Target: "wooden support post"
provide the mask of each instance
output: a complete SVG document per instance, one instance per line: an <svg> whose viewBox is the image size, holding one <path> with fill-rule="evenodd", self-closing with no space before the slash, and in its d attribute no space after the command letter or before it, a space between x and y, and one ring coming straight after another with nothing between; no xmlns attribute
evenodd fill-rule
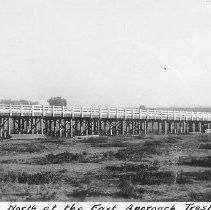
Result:
<svg viewBox="0 0 211 210"><path fill-rule="evenodd" d="M154 133L154 121L152 121L152 133Z"/></svg>
<svg viewBox="0 0 211 210"><path fill-rule="evenodd" d="M192 132L195 132L195 124L196 123L192 122Z"/></svg>
<svg viewBox="0 0 211 210"><path fill-rule="evenodd" d="M160 122L158 120L157 124L158 122L158 134L160 134Z"/></svg>
<svg viewBox="0 0 211 210"><path fill-rule="evenodd" d="M59 119L59 137L62 137L62 121L63 120Z"/></svg>
<svg viewBox="0 0 211 210"><path fill-rule="evenodd" d="M54 131L53 135L56 136L56 119L52 120L54 121L54 124L53 133Z"/></svg>
<svg viewBox="0 0 211 210"><path fill-rule="evenodd" d="M99 136L101 133L101 123L100 118L97 122L97 130Z"/></svg>
<svg viewBox="0 0 211 210"><path fill-rule="evenodd" d="M186 131L188 135L189 132L189 122L187 122L186 125Z"/></svg>
<svg viewBox="0 0 211 210"><path fill-rule="evenodd" d="M168 130L167 121L165 119L164 124L164 134L168 134Z"/></svg>
<svg viewBox="0 0 211 210"><path fill-rule="evenodd" d="M119 126L118 128L119 122L117 121L115 121L115 135L119 135Z"/></svg>
<svg viewBox="0 0 211 210"><path fill-rule="evenodd" d="M122 135L125 135L125 123L123 119L122 122Z"/></svg>
<svg viewBox="0 0 211 210"><path fill-rule="evenodd" d="M19 117L18 122L18 134L21 134L21 119Z"/></svg>
<svg viewBox="0 0 211 210"><path fill-rule="evenodd" d="M83 135L83 120L81 118L80 123L80 135Z"/></svg>
<svg viewBox="0 0 211 210"><path fill-rule="evenodd" d="M183 132L185 135L187 131L186 130L186 122L184 120L183 125Z"/></svg>
<svg viewBox="0 0 211 210"><path fill-rule="evenodd" d="M74 136L77 136L78 134L78 120L76 118L74 124L74 130L75 128L74 132Z"/></svg>
<svg viewBox="0 0 211 210"><path fill-rule="evenodd" d="M49 123L47 122L49 122L47 118L45 118L45 130L44 134L49 135L48 131L49 129Z"/></svg>
<svg viewBox="0 0 211 210"><path fill-rule="evenodd" d="M26 122L26 132L28 135L30 130L29 127L29 119L27 117Z"/></svg>
<svg viewBox="0 0 211 210"><path fill-rule="evenodd" d="M138 121L138 134L140 135L142 131L142 126L141 121Z"/></svg>
<svg viewBox="0 0 211 210"><path fill-rule="evenodd" d="M172 135L173 131L173 123L171 122L169 122L170 126L170 132Z"/></svg>
<svg viewBox="0 0 211 210"><path fill-rule="evenodd" d="M107 133L107 123L104 119L104 132L106 136Z"/></svg>
<svg viewBox="0 0 211 210"><path fill-rule="evenodd" d="M24 132L24 119L22 117L20 120L20 129L19 127L20 131L20 134L23 134Z"/></svg>
<svg viewBox="0 0 211 210"><path fill-rule="evenodd" d="M8 120L8 138L11 134L11 117L9 117Z"/></svg>
<svg viewBox="0 0 211 210"><path fill-rule="evenodd" d="M40 132L43 136L43 129L44 131L43 125L44 127L43 122L43 118L40 118Z"/></svg>
<svg viewBox="0 0 211 210"><path fill-rule="evenodd" d="M73 122L71 118L69 121L70 129L69 127L70 131L70 138L74 137L73 136Z"/></svg>
<svg viewBox="0 0 211 210"><path fill-rule="evenodd" d="M180 134L184 133L183 132L182 122L180 121L179 125L180 123Z"/></svg>
<svg viewBox="0 0 211 210"><path fill-rule="evenodd" d="M178 126L178 122L175 122L175 134L178 134L179 133Z"/></svg>
<svg viewBox="0 0 211 210"><path fill-rule="evenodd" d="M3 131L2 124L3 120L4 119L0 118L0 138L4 137L3 136Z"/></svg>
<svg viewBox="0 0 211 210"><path fill-rule="evenodd" d="M131 122L132 128L132 135L134 135L134 121Z"/></svg>
<svg viewBox="0 0 211 210"><path fill-rule="evenodd" d="M144 121L144 134L147 134L148 132L148 122L146 121Z"/></svg>
<svg viewBox="0 0 211 210"><path fill-rule="evenodd" d="M91 135L94 135L94 121L92 119L91 124Z"/></svg>
<svg viewBox="0 0 211 210"><path fill-rule="evenodd" d="M202 123L200 121L198 124L198 128L200 133L202 132Z"/></svg>
<svg viewBox="0 0 211 210"><path fill-rule="evenodd" d="M67 126L67 120L65 118L64 123L64 127L65 137L68 137Z"/></svg>
<svg viewBox="0 0 211 210"><path fill-rule="evenodd" d="M39 128L38 127L39 119L37 118L35 118L35 132L37 135Z"/></svg>
<svg viewBox="0 0 211 210"><path fill-rule="evenodd" d="M109 129L111 137L113 134L112 128L112 124L110 120L109 122Z"/></svg>
<svg viewBox="0 0 211 210"><path fill-rule="evenodd" d="M16 133L16 120L17 119L13 118L13 133Z"/></svg>

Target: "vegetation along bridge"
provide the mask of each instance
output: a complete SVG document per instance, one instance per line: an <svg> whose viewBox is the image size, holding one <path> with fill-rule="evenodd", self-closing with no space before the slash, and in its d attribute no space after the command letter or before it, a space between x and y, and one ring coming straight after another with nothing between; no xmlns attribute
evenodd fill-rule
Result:
<svg viewBox="0 0 211 210"><path fill-rule="evenodd" d="M10 134L45 134L51 136L59 136L70 137L84 135L138 135L142 133L146 134L148 133L169 134L173 133L178 134L193 132L204 132L205 129L209 128L211 121L211 113L205 112L200 112L178 111L141 109L119 108L98 108L76 107L46 106L34 105L0 105L0 138L6 138L10 136Z"/></svg>

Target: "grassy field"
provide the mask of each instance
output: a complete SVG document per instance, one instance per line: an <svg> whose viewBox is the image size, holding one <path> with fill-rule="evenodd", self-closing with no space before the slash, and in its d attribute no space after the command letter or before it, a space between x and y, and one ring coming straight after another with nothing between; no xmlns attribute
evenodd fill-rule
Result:
<svg viewBox="0 0 211 210"><path fill-rule="evenodd" d="M128 136L105 137L91 138L87 140L76 139L51 138L44 140L0 140L0 201L7 201L112 201L211 201L211 135L199 134L197 135L171 135L167 136L157 135L143 135L134 137Z"/></svg>

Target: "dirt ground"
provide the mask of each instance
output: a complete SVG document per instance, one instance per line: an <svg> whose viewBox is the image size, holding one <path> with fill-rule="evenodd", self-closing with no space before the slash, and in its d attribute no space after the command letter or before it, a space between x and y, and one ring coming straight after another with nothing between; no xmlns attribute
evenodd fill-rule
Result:
<svg viewBox="0 0 211 210"><path fill-rule="evenodd" d="M0 201L111 201L152 201L211 201L211 135L205 134L197 134L193 135L150 135L132 136L101 137L85 139L51 138L36 140L0 140Z"/></svg>

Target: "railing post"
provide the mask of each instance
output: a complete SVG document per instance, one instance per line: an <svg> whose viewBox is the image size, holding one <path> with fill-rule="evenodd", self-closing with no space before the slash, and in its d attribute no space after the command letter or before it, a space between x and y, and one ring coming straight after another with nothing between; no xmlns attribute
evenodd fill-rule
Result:
<svg viewBox="0 0 211 210"><path fill-rule="evenodd" d="M118 111L119 111L117 107L116 109L116 117L118 120Z"/></svg>
<svg viewBox="0 0 211 210"><path fill-rule="evenodd" d="M108 108L108 117L110 120L110 108Z"/></svg>
<svg viewBox="0 0 211 210"><path fill-rule="evenodd" d="M126 121L126 109L124 107L124 118Z"/></svg>
<svg viewBox="0 0 211 210"><path fill-rule="evenodd" d="M32 105L32 110L31 115L34 116L34 105Z"/></svg>
<svg viewBox="0 0 211 210"><path fill-rule="evenodd" d="M139 109L139 119L142 119L142 109Z"/></svg>
<svg viewBox="0 0 211 210"><path fill-rule="evenodd" d="M92 108L90 108L90 118L93 118L92 112Z"/></svg>
<svg viewBox="0 0 211 210"><path fill-rule="evenodd" d="M52 114L53 118L55 115L54 110L54 106L52 106Z"/></svg>
<svg viewBox="0 0 211 210"><path fill-rule="evenodd" d="M21 110L21 116L23 116L23 105L20 106Z"/></svg>
<svg viewBox="0 0 211 210"><path fill-rule="evenodd" d="M65 115L65 108L66 107L62 106L62 117L66 116Z"/></svg>
<svg viewBox="0 0 211 210"><path fill-rule="evenodd" d="M101 120L101 108L99 108L99 117Z"/></svg>
<svg viewBox="0 0 211 210"><path fill-rule="evenodd" d="M72 118L74 118L74 107L72 107Z"/></svg>
<svg viewBox="0 0 211 210"><path fill-rule="evenodd" d="M81 118L83 118L83 107L81 107Z"/></svg>
<svg viewBox="0 0 211 210"><path fill-rule="evenodd" d="M134 109L132 109L132 119L134 119Z"/></svg>
<svg viewBox="0 0 211 210"><path fill-rule="evenodd" d="M9 108L9 116L12 116L12 105L10 103Z"/></svg>
<svg viewBox="0 0 211 210"><path fill-rule="evenodd" d="M42 116L45 116L45 106L43 104L42 109Z"/></svg>

